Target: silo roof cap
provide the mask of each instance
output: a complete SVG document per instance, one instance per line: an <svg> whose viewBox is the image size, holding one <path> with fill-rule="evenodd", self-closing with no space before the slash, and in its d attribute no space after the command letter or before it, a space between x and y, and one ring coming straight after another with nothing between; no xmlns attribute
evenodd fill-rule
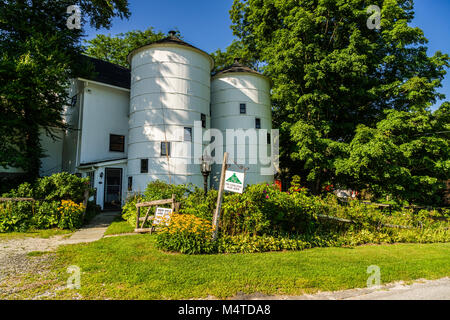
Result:
<svg viewBox="0 0 450 320"><path fill-rule="evenodd" d="M247 73L255 75L257 75L266 79L269 81L271 86L273 85L272 80L266 76L259 72L253 69L248 66L241 63L242 58L234 58L234 63L230 66L212 75L213 78L219 77L223 75L234 73Z"/></svg>
<svg viewBox="0 0 450 320"><path fill-rule="evenodd" d="M241 63L241 58L234 58L234 63L230 66L214 74L214 76L216 76L228 73L250 73L257 74L262 76L263 75L259 72Z"/></svg>
<svg viewBox="0 0 450 320"><path fill-rule="evenodd" d="M206 55L210 58L212 64L211 69L212 69L214 65L214 61L210 55L206 52L182 40L176 36L176 31L171 30L168 37L152 42L150 42L139 48L137 48L130 52L128 56L128 61L130 62L131 57L134 53L143 48L148 46L155 45L171 44L176 45L185 46L200 52Z"/></svg>

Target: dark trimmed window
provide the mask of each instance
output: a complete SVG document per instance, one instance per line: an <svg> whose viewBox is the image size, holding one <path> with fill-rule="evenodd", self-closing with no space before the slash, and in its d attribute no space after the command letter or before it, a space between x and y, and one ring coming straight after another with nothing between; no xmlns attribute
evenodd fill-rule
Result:
<svg viewBox="0 0 450 320"><path fill-rule="evenodd" d="M184 127L184 141L188 142L192 142L192 128L190 127Z"/></svg>
<svg viewBox="0 0 450 320"><path fill-rule="evenodd" d="M147 159L141 159L141 173L148 173L148 168L149 160Z"/></svg>
<svg viewBox="0 0 450 320"><path fill-rule="evenodd" d="M202 128L206 128L206 115L202 113L201 115L202 127Z"/></svg>
<svg viewBox="0 0 450 320"><path fill-rule="evenodd" d="M256 118L255 121L255 128L257 129L261 129L261 120L260 118Z"/></svg>
<svg viewBox="0 0 450 320"><path fill-rule="evenodd" d="M267 135L267 144L270 145L271 143L271 135L269 132Z"/></svg>
<svg viewBox="0 0 450 320"><path fill-rule="evenodd" d="M128 191L132 191L133 183L133 177L128 177Z"/></svg>
<svg viewBox="0 0 450 320"><path fill-rule="evenodd" d="M171 143L169 142L165 143L167 142L161 142L161 156L170 156L171 154Z"/></svg>
<svg viewBox="0 0 450 320"><path fill-rule="evenodd" d="M110 134L110 143L109 150L112 152L124 152L125 140L125 136L121 135L118 135Z"/></svg>
<svg viewBox="0 0 450 320"><path fill-rule="evenodd" d="M246 114L246 104L240 104L240 114Z"/></svg>

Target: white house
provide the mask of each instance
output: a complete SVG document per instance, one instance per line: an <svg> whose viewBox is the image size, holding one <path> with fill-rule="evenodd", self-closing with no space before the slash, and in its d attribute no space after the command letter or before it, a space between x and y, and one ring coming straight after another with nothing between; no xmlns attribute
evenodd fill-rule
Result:
<svg viewBox="0 0 450 320"><path fill-rule="evenodd" d="M144 191L148 183L157 179L177 184L190 183L203 187L203 179L195 150L203 151L210 141L192 139L196 133L203 136L211 126L225 133L226 129L272 129L270 98L270 81L257 72L236 62L233 66L213 76L211 74L214 64L213 59L205 52L179 39L172 31L169 37L133 51L129 56L131 70L97 59L90 58L94 65L97 75L91 79L73 79L71 89L72 104L66 108L64 118L70 129L61 133L61 141L54 141L43 136L42 143L48 157L44 158L41 174L48 175L63 171L90 177L92 185L97 190L96 201L103 209L114 208L124 203L128 193ZM273 182L273 175L261 175L258 165L251 164L246 177L246 183ZM215 185L219 171L216 164L211 175L211 185ZM227 141L222 144L227 147L232 143ZM247 160L253 157L250 153Z"/></svg>

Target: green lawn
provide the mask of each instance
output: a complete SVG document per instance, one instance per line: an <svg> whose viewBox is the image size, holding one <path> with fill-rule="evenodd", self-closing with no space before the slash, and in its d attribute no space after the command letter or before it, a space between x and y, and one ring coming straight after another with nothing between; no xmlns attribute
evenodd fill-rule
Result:
<svg viewBox="0 0 450 320"><path fill-rule="evenodd" d="M0 233L0 241L4 241L16 239L27 238L42 238L47 239L54 236L61 235L69 235L73 233L73 232L69 230L53 229L49 229L47 230L31 230L27 232L18 232L4 233Z"/></svg>
<svg viewBox="0 0 450 320"><path fill-rule="evenodd" d="M105 235L115 235L129 233L133 233L135 228L132 226L120 216L117 216L113 222L108 228L105 233Z"/></svg>
<svg viewBox="0 0 450 320"><path fill-rule="evenodd" d="M57 298L67 298L77 292L87 299L179 299L204 298L210 295L219 298L231 297L241 291L248 294L255 293L297 295L308 293L365 287L369 275L366 272L368 265L378 265L381 269L381 283L388 283L399 280L436 279L450 275L450 244L407 244L376 246L365 246L354 248L318 248L297 252L279 252L255 254L217 255L192 256L164 253L155 249L155 236L145 235L108 238L94 243L60 247L54 267L60 285L65 283L68 276L65 269L71 265L78 265L82 270L81 289L76 291L64 290L58 293Z"/></svg>

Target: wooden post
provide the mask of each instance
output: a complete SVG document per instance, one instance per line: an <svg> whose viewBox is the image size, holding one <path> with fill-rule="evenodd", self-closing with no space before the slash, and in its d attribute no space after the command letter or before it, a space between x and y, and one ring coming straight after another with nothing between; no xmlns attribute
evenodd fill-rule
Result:
<svg viewBox="0 0 450 320"><path fill-rule="evenodd" d="M87 211L87 207L89 199L89 193L90 195L89 189L86 189L84 193L84 197L83 204L84 208L83 217L83 221L84 219Z"/></svg>
<svg viewBox="0 0 450 320"><path fill-rule="evenodd" d="M222 167L218 196L215 214L214 213L213 220L213 225L214 229L213 234L213 240L217 240L218 234L219 220L220 222L221 207L223 198L225 179L225 174L226 174L228 158L229 154L225 151Z"/></svg>
<svg viewBox="0 0 450 320"><path fill-rule="evenodd" d="M175 194L172 194L172 201L171 205L172 213L174 213L175 205L175 198L176 198Z"/></svg>
<svg viewBox="0 0 450 320"><path fill-rule="evenodd" d="M137 214L136 225L136 229L139 229L140 211L140 207L137 207Z"/></svg>

